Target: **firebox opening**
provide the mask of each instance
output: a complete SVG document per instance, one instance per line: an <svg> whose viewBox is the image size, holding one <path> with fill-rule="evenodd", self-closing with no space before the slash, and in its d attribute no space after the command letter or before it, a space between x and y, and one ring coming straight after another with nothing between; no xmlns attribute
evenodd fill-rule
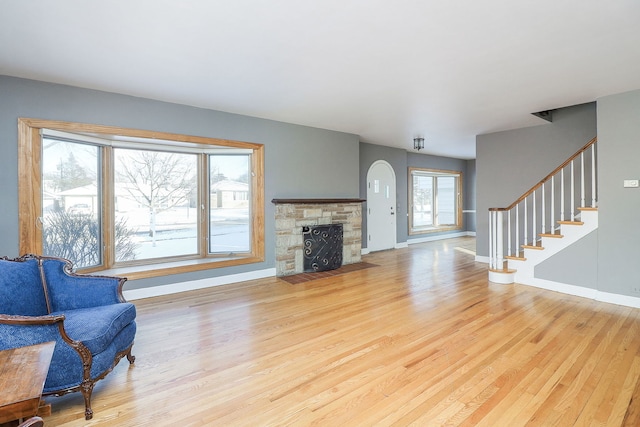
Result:
<svg viewBox="0 0 640 427"><path fill-rule="evenodd" d="M302 228L304 248L304 254L303 267L305 272L325 271L336 269L342 266L343 258L343 224L327 224L329 225L306 226Z"/></svg>

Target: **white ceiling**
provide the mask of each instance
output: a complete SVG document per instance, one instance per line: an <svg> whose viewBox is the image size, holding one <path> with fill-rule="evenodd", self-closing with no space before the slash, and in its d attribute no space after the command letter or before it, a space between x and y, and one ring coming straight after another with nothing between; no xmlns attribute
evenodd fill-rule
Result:
<svg viewBox="0 0 640 427"><path fill-rule="evenodd" d="M640 88L640 1L634 0L453 0L100 0L0 0L0 74L67 84L358 134L363 142L411 149L414 136L425 136L427 153L462 158L475 158L475 135L545 123L529 113L593 101L602 96Z"/></svg>

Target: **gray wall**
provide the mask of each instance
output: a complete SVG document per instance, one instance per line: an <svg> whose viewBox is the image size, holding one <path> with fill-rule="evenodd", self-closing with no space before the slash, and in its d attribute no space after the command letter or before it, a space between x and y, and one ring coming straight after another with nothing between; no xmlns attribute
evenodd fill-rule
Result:
<svg viewBox="0 0 640 427"><path fill-rule="evenodd" d="M19 117L46 119L107 125L253 142L265 144L265 241L266 261L262 263L133 281L127 283L127 289L132 289L271 268L275 267L275 235L273 198L304 197L336 197L359 198L359 138L355 135L301 126L152 100L4 76L0 76L0 180L1 184L0 199L0 256L19 256L18 238L17 121Z"/></svg>
<svg viewBox="0 0 640 427"><path fill-rule="evenodd" d="M476 225L476 252L478 256L488 256L488 209L494 207L506 207L528 190L593 138L596 134L596 103L589 103L553 111L553 122L531 127L476 136L476 173L477 187L476 198L477 202Z"/></svg>
<svg viewBox="0 0 640 427"><path fill-rule="evenodd" d="M626 93L604 97L597 100L598 128L598 177L599 193L598 202L599 222L598 237L599 241L598 256L598 289L607 292L640 297L640 262L638 262L640 235L640 229L636 222L640 212L640 188L623 188L623 179L640 179L640 90Z"/></svg>
<svg viewBox="0 0 640 427"><path fill-rule="evenodd" d="M598 253L597 249L598 243L598 230L595 230L568 247L546 260L542 262L534 268L534 277L551 281L561 283L593 289L597 289Z"/></svg>
<svg viewBox="0 0 640 427"><path fill-rule="evenodd" d="M360 143L360 197L365 199L367 195L366 186L366 178L369 168L375 161L384 160L388 162L394 170L396 177L396 183L397 243L409 242L413 239L417 240L427 237L457 233L461 231L475 231L475 223L472 224L473 229L469 228L470 224L465 222L462 229L449 232L409 236L408 231L408 168L413 167L447 170L462 171L464 180L463 187L464 196L463 209L475 209L475 161L470 161L410 152L401 149L365 143ZM363 209L363 247L367 246L366 209ZM468 169L468 164L472 164L472 170ZM465 220L466 215L462 215Z"/></svg>

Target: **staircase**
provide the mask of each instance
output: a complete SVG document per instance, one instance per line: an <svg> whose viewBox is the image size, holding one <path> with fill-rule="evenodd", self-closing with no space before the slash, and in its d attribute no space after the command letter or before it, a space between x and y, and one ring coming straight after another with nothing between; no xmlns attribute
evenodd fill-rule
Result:
<svg viewBox="0 0 640 427"><path fill-rule="evenodd" d="M542 180L506 208L489 208L489 281L496 283L507 284L515 282L534 285L535 279L535 267L598 228L598 218L596 192L596 138L594 138Z"/></svg>

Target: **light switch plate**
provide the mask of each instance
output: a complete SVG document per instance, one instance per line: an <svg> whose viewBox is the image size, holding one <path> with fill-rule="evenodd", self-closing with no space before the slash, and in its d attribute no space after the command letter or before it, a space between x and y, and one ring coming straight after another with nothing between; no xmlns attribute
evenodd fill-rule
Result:
<svg viewBox="0 0 640 427"><path fill-rule="evenodd" d="M640 181L636 179L632 179L634 180L624 180L623 185L626 188L636 188L640 186Z"/></svg>

